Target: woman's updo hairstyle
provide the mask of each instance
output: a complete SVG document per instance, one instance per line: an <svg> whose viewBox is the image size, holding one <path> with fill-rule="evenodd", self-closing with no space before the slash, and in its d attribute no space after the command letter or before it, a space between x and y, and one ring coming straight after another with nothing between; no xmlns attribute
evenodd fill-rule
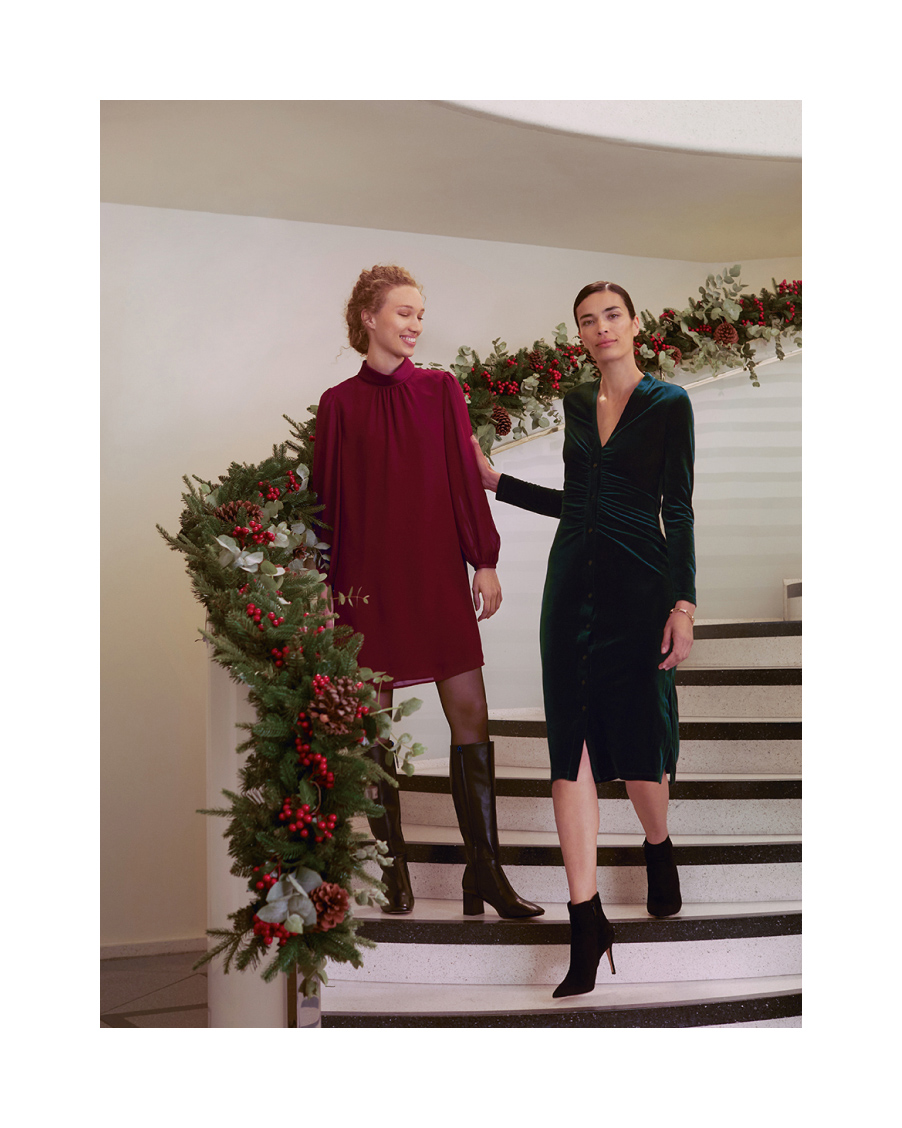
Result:
<svg viewBox="0 0 902 1128"><path fill-rule="evenodd" d="M573 307L574 320L576 320L576 312L579 306L590 294L603 291L611 291L621 296L632 320L636 315L630 295L623 287L615 283L600 281L586 285L582 288L575 299Z"/></svg>
<svg viewBox="0 0 902 1128"><path fill-rule="evenodd" d="M350 346L365 357L369 347L368 335L361 316L364 311L375 313L380 310L390 289L401 286L410 286L420 290L419 285L407 271L400 267L392 265L375 265L372 269L361 272L345 308L345 315L348 328L348 337Z"/></svg>

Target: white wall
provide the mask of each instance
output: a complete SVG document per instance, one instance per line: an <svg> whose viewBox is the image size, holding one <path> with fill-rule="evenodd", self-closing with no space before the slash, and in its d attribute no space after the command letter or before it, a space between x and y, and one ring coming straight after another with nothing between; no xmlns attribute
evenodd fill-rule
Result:
<svg viewBox="0 0 902 1128"><path fill-rule="evenodd" d="M390 260L406 265L424 286L428 317L416 360L449 364L462 343L486 353L497 336L514 348L552 334L557 323L568 320L573 295L586 281L608 277L624 283L642 309L682 304L710 269L706 265L246 217L105 204L102 209L102 658L102 943L111 946L199 937L204 931L204 818L193 812L204 804L205 652L197 634L203 615L192 597L181 557L169 551L153 526L177 532L183 473L215 478L232 460L257 462L288 435L282 412L301 419L325 388L357 371L357 355L342 349L342 306L360 269ZM516 652L537 623L535 583L510 562L502 577L509 603L485 631L487 654ZM744 264L743 279L752 288L800 275L798 260ZM445 743L429 688L415 691L429 704L408 726L436 749ZM490 694L502 694L490 666L486 671ZM512 676L529 693L530 672ZM553 449L533 456L555 461ZM517 590L525 602L516 615Z"/></svg>

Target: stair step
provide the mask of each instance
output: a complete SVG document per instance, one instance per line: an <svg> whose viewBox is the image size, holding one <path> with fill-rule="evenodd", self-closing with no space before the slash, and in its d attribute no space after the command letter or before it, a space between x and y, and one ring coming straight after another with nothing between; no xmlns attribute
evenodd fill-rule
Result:
<svg viewBox="0 0 902 1128"><path fill-rule="evenodd" d="M802 621L787 622L781 621L740 623L708 622L697 619L694 631L694 644L688 659L679 667L682 672L699 667L802 666Z"/></svg>
<svg viewBox="0 0 902 1128"><path fill-rule="evenodd" d="M572 1027L619 1027L624 1028L697 1027L791 1019L801 1014L802 980L797 974L670 983L616 984L617 976L602 978L591 994L553 1000L547 985L494 986L430 984L337 982L322 991L322 1027Z"/></svg>
<svg viewBox="0 0 902 1128"><path fill-rule="evenodd" d="M684 899L688 902L795 900L801 898L801 837L797 835L704 835L676 834L672 836ZM566 903L569 895L559 842L554 832L518 832L499 830L500 861L519 895L538 903ZM408 862L415 896L450 900L459 899L465 861L462 841L457 827L407 825L405 829ZM597 878L602 902L645 904L646 878L642 848L643 834L599 834ZM372 874L378 876L378 869L373 862Z"/></svg>
<svg viewBox="0 0 902 1128"><path fill-rule="evenodd" d="M762 776L758 777L679 777L670 789L669 827L674 834L742 833L747 834L801 834L801 777ZM499 828L507 830L555 831L555 822L549 769L523 769L500 767L496 769L496 809ZM447 761L430 761L418 764L415 776L401 779L402 824L457 826L457 818L450 792ZM639 825L623 781L596 784L600 802L601 827L612 833L631 833Z"/></svg>
<svg viewBox="0 0 902 1128"><path fill-rule="evenodd" d="M802 764L802 721L798 718L731 718L703 719L687 715L680 719L680 752L678 764L677 781L686 773L721 772L736 773L800 774ZM548 768L549 760L543 708L521 708L489 711L489 734L495 745L496 768L515 766L527 768Z"/></svg>

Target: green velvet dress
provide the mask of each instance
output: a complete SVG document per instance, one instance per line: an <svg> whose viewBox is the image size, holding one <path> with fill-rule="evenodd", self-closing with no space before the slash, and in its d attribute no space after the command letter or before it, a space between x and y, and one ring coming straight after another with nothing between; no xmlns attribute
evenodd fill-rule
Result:
<svg viewBox="0 0 902 1128"><path fill-rule="evenodd" d="M665 771L674 780L679 747L677 702L673 671L659 671L663 630L671 608L680 599L696 603L692 497L694 445L692 408L686 390L645 375L633 392L608 442L602 448L597 423L598 381L582 384L565 396L564 492L500 476L497 499L560 519L549 557L540 629L544 700L552 779L576 780L584 742L588 748L594 780L661 780Z"/></svg>

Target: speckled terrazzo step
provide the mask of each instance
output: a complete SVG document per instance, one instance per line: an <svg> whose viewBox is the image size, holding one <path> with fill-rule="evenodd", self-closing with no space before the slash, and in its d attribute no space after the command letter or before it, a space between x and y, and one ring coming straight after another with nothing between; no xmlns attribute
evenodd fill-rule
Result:
<svg viewBox="0 0 902 1128"><path fill-rule="evenodd" d="M801 837L797 835L672 835L684 898L687 902L780 901L801 899ZM552 832L499 831L501 862L514 888L527 899L540 903L566 903L569 897L558 837ZM415 896L453 901L460 899L465 860L461 838L457 827L410 825L405 828L410 873ZM646 878L642 848L643 834L599 834L598 839L598 887L603 903L645 904Z"/></svg>
<svg viewBox="0 0 902 1128"><path fill-rule="evenodd" d="M798 775L802 768L802 722L799 718L761 717L701 718L684 714L680 720L680 748L678 780L683 773L757 773ZM543 708L490 709L489 733L495 745L496 767L547 768L549 763Z"/></svg>
<svg viewBox="0 0 902 1128"><path fill-rule="evenodd" d="M680 667L681 671L702 667L778 667L783 666L798 667L802 666L802 621L744 622L715 622L697 618L694 633L695 641L689 657Z"/></svg>
<svg viewBox="0 0 902 1128"><path fill-rule="evenodd" d="M796 834L801 833L801 778L766 775L741 777L726 775L681 775L671 787L669 822L671 833L706 834ZM496 768L496 804L499 828L515 830L555 831L549 768L528 769L502 766ZM403 823L454 826L458 825L450 791L447 761L416 761L416 774L401 779ZM638 822L622 781L598 784L601 825L607 833L628 833L636 831Z"/></svg>
<svg viewBox="0 0 902 1128"><path fill-rule="evenodd" d="M591 994L551 1000L548 985L508 986L417 985L339 982L325 989L322 998L323 1027L404 1027L637 1028L735 1026L778 1022L797 1025L801 1010L802 983L799 975L772 975L755 978L717 979L675 983L617 984L619 974L599 983Z"/></svg>
<svg viewBox="0 0 902 1128"><path fill-rule="evenodd" d="M527 921L503 921L493 914L472 918L463 917L460 904L420 899L411 914L401 919L371 909L355 910L364 922L360 932L377 942L377 949L366 952L361 970L342 964L329 971L330 978L358 982L450 983L469 984L555 984L563 978L568 965L569 926L566 905L548 904L544 916ZM763 974L797 974L801 972L801 907L799 903L685 905L679 916L662 921L649 917L643 906L608 904L604 908L616 931L614 957L618 982L675 982L705 977L730 978ZM599 983L610 977L606 962Z"/></svg>

